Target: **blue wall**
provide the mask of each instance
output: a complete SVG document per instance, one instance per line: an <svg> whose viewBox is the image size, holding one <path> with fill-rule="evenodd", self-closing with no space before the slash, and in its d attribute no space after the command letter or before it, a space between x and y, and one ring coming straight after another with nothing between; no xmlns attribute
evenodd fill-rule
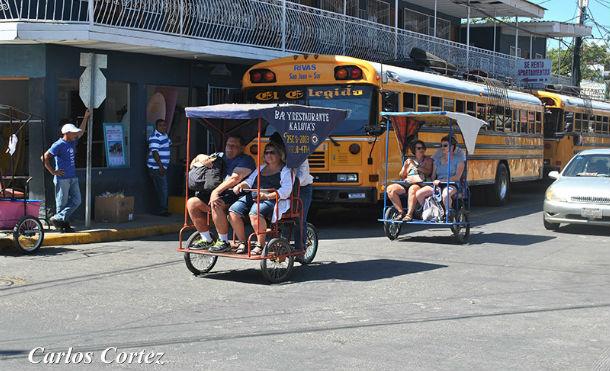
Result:
<svg viewBox="0 0 610 371"><path fill-rule="evenodd" d="M147 152L146 141L136 139L145 137L146 127L145 116L147 100L146 85L161 85L196 88L198 101L191 101L188 105L204 105L207 101L207 85L239 87L241 78L248 66L230 64L226 63L233 75L229 78L217 78L209 75L211 68L207 62L123 52L92 50L56 45L0 45L0 76L15 76L44 77L43 81L34 85L39 95L30 93L30 109L46 117L46 137L38 136L44 140L45 148L58 139L60 117L57 110L58 98L58 79L78 79L84 69L79 65L81 52L103 53L108 55L108 67L104 72L107 80L130 83L130 141L129 145L130 161L130 168L94 168L92 192L93 196L108 191L112 192L123 191L128 195L136 195L136 212L146 212L152 210L153 191L148 176L145 164ZM181 193L183 181L182 165L172 168L172 184L177 193ZM195 136L193 152L203 150L205 145L203 130L197 126L194 131ZM49 205L54 204L52 177L46 173L46 197ZM85 193L85 170L78 170L83 200ZM75 218L84 218L84 205L76 213ZM30 148L30 158L39 157L38 150ZM105 156L95 152L92 156ZM41 182L39 190L43 191ZM44 101L44 107L39 106Z"/></svg>

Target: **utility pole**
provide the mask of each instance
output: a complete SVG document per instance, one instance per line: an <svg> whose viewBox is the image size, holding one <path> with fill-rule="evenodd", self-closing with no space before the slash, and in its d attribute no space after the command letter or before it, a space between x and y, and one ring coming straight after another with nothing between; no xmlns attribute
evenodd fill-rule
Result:
<svg viewBox="0 0 610 371"><path fill-rule="evenodd" d="M572 78L573 83L576 87L580 86L581 78L581 56L582 40L581 36L575 38L574 50L573 55ZM579 25L584 25L586 18L586 9L588 5L588 0L578 0L579 16Z"/></svg>

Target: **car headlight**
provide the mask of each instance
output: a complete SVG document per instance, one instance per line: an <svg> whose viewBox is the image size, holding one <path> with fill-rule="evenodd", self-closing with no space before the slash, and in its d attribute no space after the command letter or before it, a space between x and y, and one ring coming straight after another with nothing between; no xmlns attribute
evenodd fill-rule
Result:
<svg viewBox="0 0 610 371"><path fill-rule="evenodd" d="M357 182L358 180L358 175L356 174L337 174L337 182Z"/></svg>
<svg viewBox="0 0 610 371"><path fill-rule="evenodd" d="M555 190L551 187L549 187L546 192L545 195L545 199L549 201L554 201L565 202L567 201L567 197L563 194L562 193Z"/></svg>

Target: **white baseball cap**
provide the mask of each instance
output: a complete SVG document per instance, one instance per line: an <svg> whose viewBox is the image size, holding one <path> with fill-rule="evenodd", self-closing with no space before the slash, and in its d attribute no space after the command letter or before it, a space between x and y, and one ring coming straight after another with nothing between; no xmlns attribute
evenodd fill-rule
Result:
<svg viewBox="0 0 610 371"><path fill-rule="evenodd" d="M70 123L63 125L61 131L62 134L71 133L79 133L82 131L73 124Z"/></svg>

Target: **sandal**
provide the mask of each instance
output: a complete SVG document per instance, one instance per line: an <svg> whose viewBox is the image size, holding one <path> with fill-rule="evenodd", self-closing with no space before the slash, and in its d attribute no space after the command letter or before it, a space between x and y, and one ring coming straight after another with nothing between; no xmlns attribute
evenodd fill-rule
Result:
<svg viewBox="0 0 610 371"><path fill-rule="evenodd" d="M246 253L247 249L247 244L244 242L240 241L236 250L236 254L242 254Z"/></svg>
<svg viewBox="0 0 610 371"><path fill-rule="evenodd" d="M403 218L401 220L405 222L409 222L413 220L413 216L409 215L410 214L405 214Z"/></svg>
<svg viewBox="0 0 610 371"><path fill-rule="evenodd" d="M254 242L250 245L252 246L251 255L261 255L262 253L262 249L258 242Z"/></svg>
<svg viewBox="0 0 610 371"><path fill-rule="evenodd" d="M403 209L403 211L396 214L393 219L395 221L399 221L403 219L407 213Z"/></svg>

